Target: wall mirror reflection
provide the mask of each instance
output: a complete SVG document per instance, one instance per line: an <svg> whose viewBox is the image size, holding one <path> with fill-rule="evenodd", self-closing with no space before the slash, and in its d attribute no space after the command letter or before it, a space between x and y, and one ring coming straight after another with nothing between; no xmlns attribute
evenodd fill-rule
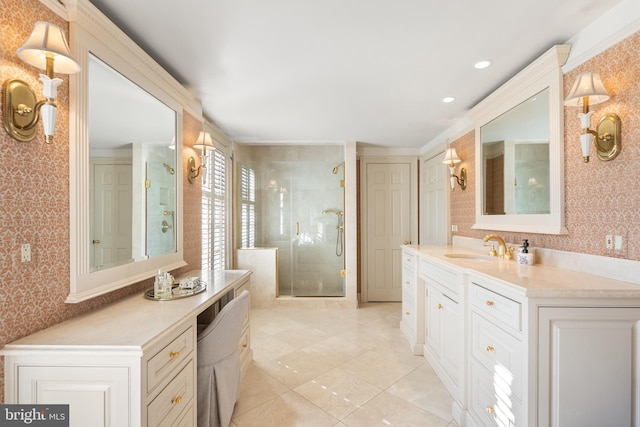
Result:
<svg viewBox="0 0 640 427"><path fill-rule="evenodd" d="M176 210L176 114L173 110L93 55L89 55L89 90L88 107L90 202L90 271L95 271L175 252L176 248L175 214Z"/></svg>
<svg viewBox="0 0 640 427"><path fill-rule="evenodd" d="M493 215L550 214L550 168L549 145L550 132L549 123L549 89L547 88L529 98L520 104L481 127L481 147L483 167L483 215Z"/></svg>

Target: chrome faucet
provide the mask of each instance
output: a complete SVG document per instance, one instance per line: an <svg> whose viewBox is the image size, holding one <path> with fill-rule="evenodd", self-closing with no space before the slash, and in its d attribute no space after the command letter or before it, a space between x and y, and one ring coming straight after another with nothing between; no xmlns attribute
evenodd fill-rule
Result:
<svg viewBox="0 0 640 427"><path fill-rule="evenodd" d="M497 255L495 250L492 244L492 248L489 255L493 256L497 256L501 258L508 259L512 259L513 247L507 248L504 239L499 236L495 234L487 234L483 239L484 242L488 242L490 240L495 240L498 244L498 248Z"/></svg>

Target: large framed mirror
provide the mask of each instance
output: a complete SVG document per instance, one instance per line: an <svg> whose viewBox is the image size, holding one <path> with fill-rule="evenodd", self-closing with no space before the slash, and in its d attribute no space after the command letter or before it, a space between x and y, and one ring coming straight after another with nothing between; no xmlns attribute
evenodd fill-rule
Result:
<svg viewBox="0 0 640 427"><path fill-rule="evenodd" d="M70 15L70 41L73 52L83 71L70 79L70 292L66 302L80 302L152 277L157 269L170 270L184 266L182 242L182 121L184 106L192 102L191 95L89 2L79 1Z"/></svg>
<svg viewBox="0 0 640 427"><path fill-rule="evenodd" d="M475 148L476 170L476 221L472 228L478 229L550 234L567 234L564 218L564 143L562 95L562 66L568 57L570 45L558 45L551 49L473 108L469 113L474 121L476 140Z"/></svg>

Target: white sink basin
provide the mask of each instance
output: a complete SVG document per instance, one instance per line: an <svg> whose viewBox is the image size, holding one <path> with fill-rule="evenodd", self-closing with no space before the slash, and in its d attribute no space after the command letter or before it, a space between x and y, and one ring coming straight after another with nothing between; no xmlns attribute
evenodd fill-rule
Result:
<svg viewBox="0 0 640 427"><path fill-rule="evenodd" d="M448 253L443 255L449 258L451 258L466 259L484 261L494 261L498 259L499 258L487 255L478 254L462 253Z"/></svg>

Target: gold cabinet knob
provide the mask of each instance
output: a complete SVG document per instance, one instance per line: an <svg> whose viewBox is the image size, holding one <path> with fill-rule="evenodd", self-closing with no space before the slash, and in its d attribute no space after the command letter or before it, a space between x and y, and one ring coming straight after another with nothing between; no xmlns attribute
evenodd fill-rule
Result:
<svg viewBox="0 0 640 427"><path fill-rule="evenodd" d="M175 358L179 357L180 352L170 352L169 356L171 357L169 358Z"/></svg>
<svg viewBox="0 0 640 427"><path fill-rule="evenodd" d="M486 406L485 411L490 414L494 412L494 408L491 406Z"/></svg>
<svg viewBox="0 0 640 427"><path fill-rule="evenodd" d="M488 300L487 302L486 300L486 305L490 307L494 306L495 302L494 304L494 301Z"/></svg>
<svg viewBox="0 0 640 427"><path fill-rule="evenodd" d="M411 283L408 281L406 281L405 284L408 285Z"/></svg>
<svg viewBox="0 0 640 427"><path fill-rule="evenodd" d="M406 315L410 315L410 312L406 311L408 312L405 312Z"/></svg>
<svg viewBox="0 0 640 427"><path fill-rule="evenodd" d="M173 398L172 398L171 402L173 403L171 404L178 404L182 401L182 397L181 396L177 396Z"/></svg>
<svg viewBox="0 0 640 427"><path fill-rule="evenodd" d="M439 309L443 309L443 305L442 304L438 304L437 308Z"/></svg>
<svg viewBox="0 0 640 427"><path fill-rule="evenodd" d="M487 345L486 351L490 353L493 352L494 352L495 348L494 350L494 347L493 347L489 345L488 347Z"/></svg>

